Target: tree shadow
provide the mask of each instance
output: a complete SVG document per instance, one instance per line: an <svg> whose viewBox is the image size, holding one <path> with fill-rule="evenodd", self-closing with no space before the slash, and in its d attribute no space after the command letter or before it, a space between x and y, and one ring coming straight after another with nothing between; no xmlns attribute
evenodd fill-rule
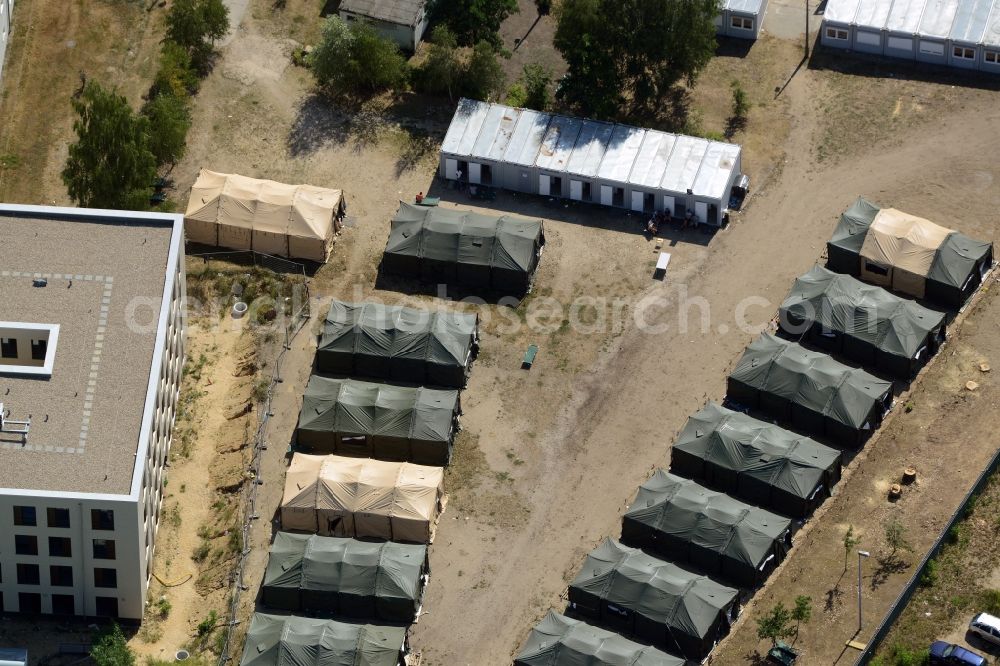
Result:
<svg viewBox="0 0 1000 666"><path fill-rule="evenodd" d="M515 40L515 45L512 51L517 51L519 47L523 44L542 18L542 14L538 14L533 22L524 35L520 38Z"/></svg>
<svg viewBox="0 0 1000 666"><path fill-rule="evenodd" d="M623 117L623 121L639 126L655 127L674 133L690 133L689 123L691 119L691 94L689 90L680 86L674 86L665 94L645 105L633 105Z"/></svg>
<svg viewBox="0 0 1000 666"><path fill-rule="evenodd" d="M726 126L724 131L724 135L727 140L731 140L737 133L745 130L747 124L747 120L746 116L734 116L729 117L726 122Z"/></svg>
<svg viewBox="0 0 1000 666"><path fill-rule="evenodd" d="M886 582L891 575L904 572L910 565L897 555L896 553L876 558L877 566L871 576L871 581L870 586L873 591Z"/></svg>
<svg viewBox="0 0 1000 666"><path fill-rule="evenodd" d="M405 172L413 169L430 155L436 153L440 143L433 138L428 133L419 131L407 131L404 148L396 163L396 173L397 179Z"/></svg>
<svg viewBox="0 0 1000 666"><path fill-rule="evenodd" d="M745 662L750 664L753 666L765 666L769 663L766 654L761 654L759 650L755 649L753 651L749 652L745 655Z"/></svg>
<svg viewBox="0 0 1000 666"><path fill-rule="evenodd" d="M335 101L323 93L315 92L306 97L299 105L286 142L288 150L293 157L307 156L325 147L333 145L344 145L353 141L354 152L359 152L377 142L379 132L386 123L382 113L350 100Z"/></svg>

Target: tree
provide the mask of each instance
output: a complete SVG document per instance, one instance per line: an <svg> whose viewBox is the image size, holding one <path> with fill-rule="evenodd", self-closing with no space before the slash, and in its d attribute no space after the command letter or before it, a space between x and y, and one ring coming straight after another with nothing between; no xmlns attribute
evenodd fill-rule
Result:
<svg viewBox="0 0 1000 666"><path fill-rule="evenodd" d="M742 87L738 80L731 81L732 99L732 106L731 111L733 118L745 122L751 106L747 93Z"/></svg>
<svg viewBox="0 0 1000 666"><path fill-rule="evenodd" d="M419 71L419 78L421 86L425 91L434 94L447 93L451 100L453 96L453 91L462 77L462 64L459 56L456 37L447 26L439 25L434 29L427 59Z"/></svg>
<svg viewBox="0 0 1000 666"><path fill-rule="evenodd" d="M718 13L717 0L564 0L559 9L555 45L567 62L568 72L562 90L564 101L591 115L610 116L638 111L655 113L665 96L674 85L683 80L691 86L714 54L716 45L714 21Z"/></svg>
<svg viewBox="0 0 1000 666"><path fill-rule="evenodd" d="M552 4L552 0L535 0L535 3L539 16L543 16L547 15L551 12Z"/></svg>
<svg viewBox="0 0 1000 666"><path fill-rule="evenodd" d="M150 149L149 120L131 109L124 97L91 81L87 84L79 98L71 100L78 117L73 126L78 140L69 147L69 154L62 178L71 196L79 206L120 209L143 209L148 198L149 189L156 175L156 160Z"/></svg>
<svg viewBox="0 0 1000 666"><path fill-rule="evenodd" d="M853 525L849 525L848 529L843 538L844 554L844 571L846 572L848 564L848 559L851 553L860 542L854 535Z"/></svg>
<svg viewBox="0 0 1000 666"><path fill-rule="evenodd" d="M766 615L757 620L757 635L759 640L770 639L772 647L775 646L778 640L790 636L794 630L788 626L792 618L790 612L785 607L782 602L778 602Z"/></svg>
<svg viewBox="0 0 1000 666"><path fill-rule="evenodd" d="M357 22L349 25L336 15L331 15L324 23L320 41L308 57L308 62L319 84L341 92L370 93L402 86L408 75L408 64L395 43L382 37L367 23Z"/></svg>
<svg viewBox="0 0 1000 666"><path fill-rule="evenodd" d="M890 549L889 560L894 559L899 551L911 552L913 549L906 537L906 528L898 519L892 518L885 526L885 534L886 542Z"/></svg>
<svg viewBox="0 0 1000 666"><path fill-rule="evenodd" d="M539 64L529 64L524 66L522 76L526 94L526 107L542 111L547 109L551 102L550 88L552 80L552 72Z"/></svg>
<svg viewBox="0 0 1000 666"><path fill-rule="evenodd" d="M464 76L464 91L466 96L485 101L489 101L496 97L504 88L506 78L494 48L488 41L481 41L473 48Z"/></svg>
<svg viewBox="0 0 1000 666"><path fill-rule="evenodd" d="M226 34L229 28L228 7L220 0L174 0L167 15L167 39L176 43L186 50L198 69L205 69L214 50L214 41Z"/></svg>
<svg viewBox="0 0 1000 666"><path fill-rule="evenodd" d="M161 49L159 67L150 92L150 98L160 94L171 94L177 97L183 97L194 93L198 90L199 80L193 67L189 53L180 45L172 41L165 41Z"/></svg>
<svg viewBox="0 0 1000 666"><path fill-rule="evenodd" d="M137 663L135 655L128 646L125 638L119 625L114 624L111 628L101 633L92 645L90 652L90 657L97 666L133 666Z"/></svg>
<svg viewBox="0 0 1000 666"><path fill-rule="evenodd" d="M182 157L185 151L186 135L191 123L191 118L186 99L167 93L156 96L143 107L143 115L149 119L151 129L149 147L159 165L175 162Z"/></svg>
<svg viewBox="0 0 1000 666"><path fill-rule="evenodd" d="M808 623L811 618L812 609L811 602L811 597L804 595L798 595L794 601L794 606L790 614L790 619L796 622L794 631L796 640L798 639L800 625L803 623Z"/></svg>
<svg viewBox="0 0 1000 666"><path fill-rule="evenodd" d="M467 46L474 45L481 41L488 41L496 50L503 46L499 31L504 20L511 15L519 11L517 0L432 0L430 14L435 20L447 25L456 36L460 44Z"/></svg>

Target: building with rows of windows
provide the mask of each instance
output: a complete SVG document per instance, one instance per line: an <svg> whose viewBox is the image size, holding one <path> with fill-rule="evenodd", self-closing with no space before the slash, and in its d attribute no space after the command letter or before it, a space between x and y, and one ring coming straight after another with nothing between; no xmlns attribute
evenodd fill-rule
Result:
<svg viewBox="0 0 1000 666"><path fill-rule="evenodd" d="M4 612L142 618L162 495L163 467L167 459L184 356L184 269L182 216L176 215L29 206L0 205L0 488L0 603Z"/></svg>

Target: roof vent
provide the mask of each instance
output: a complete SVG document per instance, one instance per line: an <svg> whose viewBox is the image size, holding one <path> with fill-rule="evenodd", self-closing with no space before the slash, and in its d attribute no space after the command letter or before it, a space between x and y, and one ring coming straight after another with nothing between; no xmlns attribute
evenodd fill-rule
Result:
<svg viewBox="0 0 1000 666"><path fill-rule="evenodd" d="M47 286L47 278L34 278L33 281L33 286L38 288Z"/></svg>

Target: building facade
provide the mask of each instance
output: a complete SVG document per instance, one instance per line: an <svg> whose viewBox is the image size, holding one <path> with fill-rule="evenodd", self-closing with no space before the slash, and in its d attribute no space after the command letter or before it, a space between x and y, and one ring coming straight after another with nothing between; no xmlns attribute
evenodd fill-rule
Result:
<svg viewBox="0 0 1000 666"><path fill-rule="evenodd" d="M339 9L339 16L347 22L362 21L371 24L380 35L396 43L403 50L413 54L422 38L430 20L426 10L427 0L342 0Z"/></svg>
<svg viewBox="0 0 1000 666"><path fill-rule="evenodd" d="M185 352L183 223L180 215L29 206L0 205L0 244L9 249L0 260L0 318L14 326L39 319L58 326L58 339L47 343L49 375L25 375L19 367L11 337L3 338L5 349L0 364L0 384L5 416L0 432L0 599L4 612L141 619L150 578L163 491L164 466L169 452Z"/></svg>

